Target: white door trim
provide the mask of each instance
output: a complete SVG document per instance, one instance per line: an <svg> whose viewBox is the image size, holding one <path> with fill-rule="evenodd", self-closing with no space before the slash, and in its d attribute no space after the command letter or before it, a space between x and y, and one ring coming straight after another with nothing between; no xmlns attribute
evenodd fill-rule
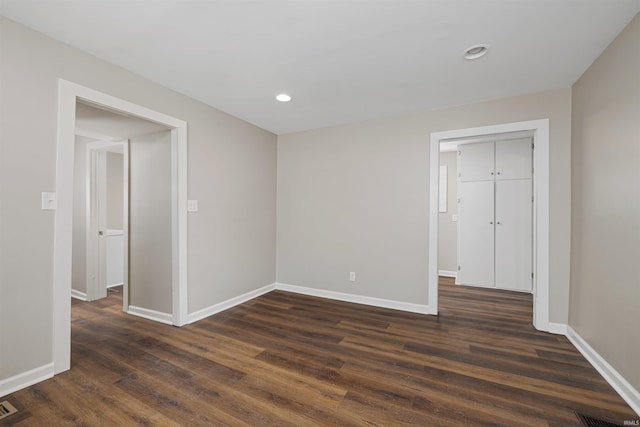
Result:
<svg viewBox="0 0 640 427"><path fill-rule="evenodd" d="M534 304L533 323L537 330L550 331L549 318L549 119L536 120L430 133L430 175L429 198L429 249L428 304L431 314L438 314L438 238L439 166L440 144L449 140L459 138L479 137L487 135L524 131L533 131L534 145L534 179L533 188L534 200L533 223L533 259L534 279L533 284Z"/></svg>
<svg viewBox="0 0 640 427"><path fill-rule="evenodd" d="M77 100L82 100L168 126L172 129L172 214L173 324L179 326L186 324L187 320L187 183L187 122L59 78L58 89L58 121L56 175L56 189L58 201L54 225L53 288L53 354L54 370L55 374L68 370L70 366L71 327L70 323L72 248L74 143L75 139L75 109Z"/></svg>

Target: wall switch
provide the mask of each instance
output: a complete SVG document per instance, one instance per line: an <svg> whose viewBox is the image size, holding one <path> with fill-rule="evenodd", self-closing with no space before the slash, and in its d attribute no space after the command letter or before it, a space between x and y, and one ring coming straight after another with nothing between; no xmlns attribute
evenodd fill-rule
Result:
<svg viewBox="0 0 640 427"><path fill-rule="evenodd" d="M187 212L197 212L198 210L198 200L188 200L187 203Z"/></svg>
<svg viewBox="0 0 640 427"><path fill-rule="evenodd" d="M349 279L351 282L355 282L356 280L356 273L354 272L350 272Z"/></svg>
<svg viewBox="0 0 640 427"><path fill-rule="evenodd" d="M458 216L455 214L453 214L451 220L453 222L457 222Z"/></svg>
<svg viewBox="0 0 640 427"><path fill-rule="evenodd" d="M55 210L57 207L57 197L56 193L50 192L42 192L41 195L41 209L44 210Z"/></svg>

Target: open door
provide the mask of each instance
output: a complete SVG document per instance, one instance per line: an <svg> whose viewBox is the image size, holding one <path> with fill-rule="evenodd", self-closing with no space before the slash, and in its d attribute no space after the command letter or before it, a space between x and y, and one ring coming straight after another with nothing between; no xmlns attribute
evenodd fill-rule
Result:
<svg viewBox="0 0 640 427"><path fill-rule="evenodd" d="M94 300L106 297L107 293L107 244L108 232L107 213L108 205L107 182L107 158L108 152L115 149L126 156L126 141L112 142L99 142L87 143L87 187L86 235L87 243L86 247L87 273L87 300ZM123 178L123 196L127 185L126 172ZM127 265L126 258L127 254L125 249L123 256L123 265ZM124 229L124 240L126 249L127 236L126 229ZM125 209L126 205L123 201L123 218L126 218ZM123 273L123 283L126 289L126 274Z"/></svg>

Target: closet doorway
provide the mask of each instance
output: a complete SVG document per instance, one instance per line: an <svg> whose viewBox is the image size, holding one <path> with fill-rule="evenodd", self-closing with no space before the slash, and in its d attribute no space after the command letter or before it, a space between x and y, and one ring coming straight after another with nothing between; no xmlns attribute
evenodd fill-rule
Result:
<svg viewBox="0 0 640 427"><path fill-rule="evenodd" d="M536 120L430 133L430 177L429 200L429 258L428 262L429 272L428 288L429 298L429 312L436 315L438 311L438 286L439 274L438 251L438 236L440 193L440 153L441 145L452 144L458 145L459 141L470 143L487 142L490 138L513 139L531 136L535 147L533 154L533 168L535 172L532 181L533 206L532 211L532 260L533 323L537 330L550 331L549 312L549 119Z"/></svg>

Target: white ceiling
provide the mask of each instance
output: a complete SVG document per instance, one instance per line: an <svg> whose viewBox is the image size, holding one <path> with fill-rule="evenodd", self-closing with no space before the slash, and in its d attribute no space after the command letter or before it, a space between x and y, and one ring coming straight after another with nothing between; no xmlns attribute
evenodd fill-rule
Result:
<svg viewBox="0 0 640 427"><path fill-rule="evenodd" d="M640 9L640 0L224 0L0 0L0 14L278 134L388 116L416 113L437 108L571 86ZM465 61L461 55L468 46L484 42L492 46L489 54L479 61ZM283 91L294 97L290 103L278 103L273 97Z"/></svg>
<svg viewBox="0 0 640 427"><path fill-rule="evenodd" d="M113 141L119 141L170 129L168 127L146 120L135 117L129 116L110 110L85 103L76 102L76 135L92 140Z"/></svg>

